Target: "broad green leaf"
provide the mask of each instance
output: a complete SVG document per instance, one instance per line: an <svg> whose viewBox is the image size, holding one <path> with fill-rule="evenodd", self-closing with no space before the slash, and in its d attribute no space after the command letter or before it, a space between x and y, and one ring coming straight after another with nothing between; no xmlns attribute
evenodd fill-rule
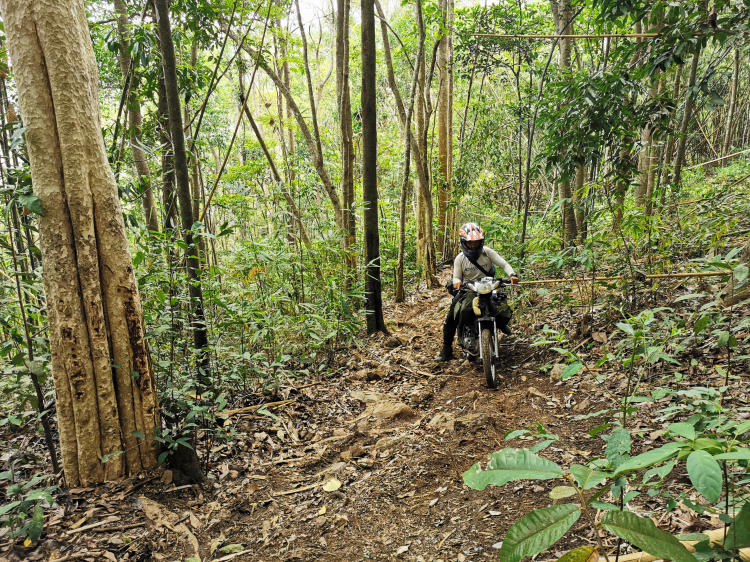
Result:
<svg viewBox="0 0 750 562"><path fill-rule="evenodd" d="M46 490L42 489L38 489L30 492L25 496L24 501L35 501L40 499L44 499L50 506L53 504L54 500L53 496Z"/></svg>
<svg viewBox="0 0 750 562"><path fill-rule="evenodd" d="M677 460L673 460L663 466L652 468L645 473L643 479L643 483L647 483L654 475L658 476L661 481L673 470L677 463Z"/></svg>
<svg viewBox="0 0 750 562"><path fill-rule="evenodd" d="M563 473L562 469L555 463L540 457L524 449L517 449L507 448L490 455L491 460L484 471L480 471L479 462L464 473L463 478L465 483L472 489L483 490L490 484L501 486L513 480L529 479L542 480L557 478L561 477Z"/></svg>
<svg viewBox="0 0 750 562"><path fill-rule="evenodd" d="M705 534L701 533L688 533L684 534L674 535L680 542L684 542L688 541L693 542L693 541L700 542L705 540L709 540L709 536Z"/></svg>
<svg viewBox="0 0 750 562"><path fill-rule="evenodd" d="M118 451L116 452L104 455L101 460L101 463L104 464L110 460L112 458L120 455L124 453L124 451Z"/></svg>
<svg viewBox="0 0 750 562"><path fill-rule="evenodd" d="M721 496L722 486L722 472L719 464L709 453L704 450L693 451L688 457L686 464L689 477L696 490L712 503L717 502Z"/></svg>
<svg viewBox="0 0 750 562"><path fill-rule="evenodd" d="M530 433L529 430L512 430L505 434L504 440L512 440L520 436L526 435L526 434Z"/></svg>
<svg viewBox="0 0 750 562"><path fill-rule="evenodd" d="M737 282L744 281L748 276L748 266L745 264L740 264L735 267L734 272L734 276Z"/></svg>
<svg viewBox="0 0 750 562"><path fill-rule="evenodd" d="M750 460L750 449L746 448L742 448L731 452L723 453L714 456L715 459L720 460Z"/></svg>
<svg viewBox="0 0 750 562"><path fill-rule="evenodd" d="M43 216L41 203L38 197L32 194L33 195L20 195L18 198L19 203L24 207L35 214Z"/></svg>
<svg viewBox="0 0 750 562"><path fill-rule="evenodd" d="M613 474L617 475L627 471L642 469L669 459L676 455L680 449L674 447L665 446L660 448L647 451L622 463Z"/></svg>
<svg viewBox="0 0 750 562"><path fill-rule="evenodd" d="M612 467L616 469L622 461L622 457L630 451L631 447L631 437L629 432L623 428L620 427L615 429L611 435L606 438L607 444L605 451L605 456L610 463Z"/></svg>
<svg viewBox="0 0 750 562"><path fill-rule="evenodd" d="M570 504L564 504L535 510L512 525L508 531L502 545L500 556L500 562L520 562L524 557L533 556L542 552L562 538L565 534L580 517L581 511L578 506Z"/></svg>
<svg viewBox="0 0 750 562"><path fill-rule="evenodd" d="M578 362L574 362L566 367L561 375L561 380L565 380L570 378L574 376L579 372L580 372L583 367L582 363Z"/></svg>
<svg viewBox="0 0 750 562"><path fill-rule="evenodd" d="M598 501L593 501L590 505L595 508L601 510L606 511L617 510L618 508L617 506L610 504L597 500Z"/></svg>
<svg viewBox="0 0 750 562"><path fill-rule="evenodd" d="M597 550L595 547L579 547L568 552L558 559L558 562L587 562Z"/></svg>
<svg viewBox="0 0 750 562"><path fill-rule="evenodd" d="M673 433L680 436L690 440L694 440L696 435L694 425L682 422L681 422L679 423L673 423L668 426L668 429Z"/></svg>
<svg viewBox="0 0 750 562"><path fill-rule="evenodd" d="M634 333L633 327L629 324L625 323L618 323L615 325L623 331L632 336Z"/></svg>
<svg viewBox="0 0 750 562"><path fill-rule="evenodd" d="M546 448L551 444L556 442L556 440L550 440L552 439L548 440L545 440L538 443L533 446L529 449L530 452L535 453L536 453Z"/></svg>
<svg viewBox="0 0 750 562"><path fill-rule="evenodd" d="M552 489L549 494L549 497L554 500L563 499L577 494L576 489L570 486L557 486Z"/></svg>
<svg viewBox="0 0 750 562"><path fill-rule="evenodd" d="M19 501L15 501L8 504L4 505L0 507L0 516L12 510L21 504L21 502Z"/></svg>
<svg viewBox="0 0 750 562"><path fill-rule="evenodd" d="M28 535L32 543L36 543L42 534L44 522L44 510L41 505L42 504L37 503L34 508L33 514L29 523L28 531Z"/></svg>
<svg viewBox="0 0 750 562"><path fill-rule="evenodd" d="M745 503L740 511L735 518L728 530L724 546L728 550L732 550L745 547L750 545L750 503Z"/></svg>
<svg viewBox="0 0 750 562"><path fill-rule="evenodd" d="M569 467L569 471L575 478L578 485L583 491L594 487L604 482L610 476L606 473L595 471L586 466L576 464Z"/></svg>
<svg viewBox="0 0 750 562"><path fill-rule="evenodd" d="M136 436L136 437L141 439L145 439L145 436L143 432L139 431L133 431L132 430L131 435Z"/></svg>
<svg viewBox="0 0 750 562"><path fill-rule="evenodd" d="M696 335L705 329L708 324L710 320L710 316L704 316L697 320L694 324L693 330Z"/></svg>
<svg viewBox="0 0 750 562"><path fill-rule="evenodd" d="M677 562L695 562L693 555L672 535L657 528L651 519L640 517L631 512L623 511L609 511L602 516L602 525L606 530L627 541L636 547L656 557Z"/></svg>

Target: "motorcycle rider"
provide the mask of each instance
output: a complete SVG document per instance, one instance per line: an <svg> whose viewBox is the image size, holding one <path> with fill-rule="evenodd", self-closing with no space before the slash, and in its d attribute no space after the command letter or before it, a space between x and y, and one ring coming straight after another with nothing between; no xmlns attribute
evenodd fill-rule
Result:
<svg viewBox="0 0 750 562"><path fill-rule="evenodd" d="M508 276L512 284L517 284L519 279L512 266L492 249L484 246L484 233L477 223L470 222L463 225L459 230L461 253L455 258L452 281L446 286L454 297L446 316L443 327L443 347L441 353L434 359L440 363L455 359L452 350L452 344L458 326L461 321L467 322L473 319L474 313L471 304L474 294L459 290L461 285L485 277L494 277L496 266L500 266ZM512 311L506 299L502 299L496 319L497 327L508 336L512 333L508 325L512 315Z"/></svg>

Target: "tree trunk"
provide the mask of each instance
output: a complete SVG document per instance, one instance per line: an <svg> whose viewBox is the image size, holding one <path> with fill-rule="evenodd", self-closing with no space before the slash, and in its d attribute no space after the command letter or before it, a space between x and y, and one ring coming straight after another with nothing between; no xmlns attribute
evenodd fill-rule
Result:
<svg viewBox="0 0 750 562"><path fill-rule="evenodd" d="M158 105L157 112L159 125L158 125L161 150L162 184L162 202L164 209L162 217L164 232L170 232L178 227L177 219L178 205L174 185L175 180L173 151L169 133L168 109L163 74L158 76Z"/></svg>
<svg viewBox="0 0 750 562"><path fill-rule="evenodd" d="M377 165L377 142L376 55L374 0L361 0L362 86L361 96L362 118L362 182L363 186L366 277L365 285L367 333L371 334L379 331L388 333L383 316L382 308L381 279L379 246Z"/></svg>
<svg viewBox="0 0 750 562"><path fill-rule="evenodd" d="M336 91L341 140L341 152L342 174L341 184L345 238L345 246L346 260L350 279L355 276L357 263L354 248L356 241L356 216L354 208L354 152L353 129L349 77L349 34L350 0L338 0L336 24Z"/></svg>
<svg viewBox="0 0 750 562"><path fill-rule="evenodd" d="M151 175L145 152L142 147L142 134L141 130L142 118L140 104L136 91L133 85L135 79L131 77L130 92L128 102L129 120L129 142L134 163L142 191L142 202L146 224L149 230L155 232L159 231L158 215L151 183ZM125 80L131 70L132 59L128 51L130 40L128 27L129 23L128 9L125 0L114 0L114 8L118 15L117 20L118 33L120 38L119 59L121 71Z"/></svg>
<svg viewBox="0 0 750 562"><path fill-rule="evenodd" d="M734 54L734 59L733 72L730 93L730 99L721 154L724 159L730 152L734 122L734 117L736 109L738 84L740 68L740 49L735 49ZM721 164L725 164L725 160L722 160Z"/></svg>
<svg viewBox="0 0 750 562"><path fill-rule="evenodd" d="M177 80L174 46L169 18L169 0L154 0L157 18L169 120L169 126L174 157L174 168L184 240L188 248L186 259L189 283L189 291L193 308L192 322L194 346L198 353L198 362L202 372L200 378L207 379L209 366L208 337L204 311L202 290L200 282L200 265L197 248L194 243L191 229L194 223L192 208L190 180L180 104L180 98Z"/></svg>
<svg viewBox="0 0 750 562"><path fill-rule="evenodd" d="M582 165L577 167L576 172L576 177L575 188L572 193L575 212L576 226L579 238L579 241L582 245L585 241L586 236L585 223L585 209L583 203L583 198L587 173L587 165Z"/></svg>
<svg viewBox="0 0 750 562"><path fill-rule="evenodd" d="M578 235L571 183L569 179L560 183L558 187L561 204L565 246L574 245ZM575 33L572 21L572 13L570 0L550 0L556 32L560 34L571 35ZM569 74L571 66L572 39L568 38L563 38L558 41L559 48L558 65L562 74Z"/></svg>
<svg viewBox="0 0 750 562"><path fill-rule="evenodd" d="M660 202L662 206L665 204L667 187L670 183L671 179L671 167L675 144L676 134L670 134L665 148L664 161L664 177L661 189ZM673 100L676 101L679 97L681 85L682 67L677 67L675 74L675 78L673 88ZM675 119L676 111L674 108L670 115L670 126Z"/></svg>
<svg viewBox="0 0 750 562"><path fill-rule="evenodd" d="M680 133L675 161L673 180L673 189L678 191L681 181L682 166L684 162L687 142L687 132L692 116L694 104L693 90L697 77L697 72L700 55L700 48L698 47L695 52L691 63L689 79L686 90L687 94L682 122L680 128Z"/></svg>
<svg viewBox="0 0 750 562"><path fill-rule="evenodd" d="M450 46L450 30L447 35L443 35L439 48L438 63L439 70L438 109L438 179L437 184L438 206L438 220L437 247L443 259L445 259L446 248L447 206L450 199L451 190L450 185L451 176L450 165L450 139L451 135L450 124L451 105ZM439 0L439 7L443 27L449 30L449 15L450 7L449 0Z"/></svg>
<svg viewBox="0 0 750 562"><path fill-rule="evenodd" d="M91 485L156 466L158 444L150 439L158 425L157 398L139 296L114 176L109 166L100 125L98 75L83 2L79 0L0 0L26 133L34 190L40 201L44 215L39 220L45 288L48 303L50 343L63 466L67 486ZM132 433L139 432L147 438L141 440Z"/></svg>

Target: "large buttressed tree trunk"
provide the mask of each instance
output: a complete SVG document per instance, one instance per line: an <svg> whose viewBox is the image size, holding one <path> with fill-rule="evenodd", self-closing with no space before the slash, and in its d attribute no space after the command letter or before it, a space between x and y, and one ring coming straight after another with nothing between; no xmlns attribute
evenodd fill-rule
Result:
<svg viewBox="0 0 750 562"><path fill-rule="evenodd" d="M144 335L143 314L113 173L109 166L100 126L97 69L82 0L0 0L26 131L34 190L41 202L43 214L39 221L45 287L48 304L52 363L64 471L68 486L88 485L156 466L157 444L151 440L157 421L157 402L152 367ZM133 433L142 432L147 439L138 439Z"/></svg>

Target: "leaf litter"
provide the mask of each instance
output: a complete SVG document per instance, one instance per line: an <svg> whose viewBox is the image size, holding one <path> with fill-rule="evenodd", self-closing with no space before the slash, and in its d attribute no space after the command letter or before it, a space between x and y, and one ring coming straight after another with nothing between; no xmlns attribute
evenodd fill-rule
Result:
<svg viewBox="0 0 750 562"><path fill-rule="evenodd" d="M258 408L242 408L230 416L239 437L207 458L210 478L204 486L174 486L168 469L95 487L69 489L58 492L41 541L31 549L6 544L0 560L207 560L355 560L359 559L456 560L496 555L511 524L520 517L570 493L556 482L472 491L463 484L462 473L473 464L487 461L488 454L508 446L531 447L533 438L523 434L505 443L506 432L540 424L560 438L538 454L565 465L585 464L591 456L604 456L604 441L587 433L600 424L596 417L575 421L611 406L610 395L624 392L624 375L612 372L603 387L584 371L564 381L539 368L559 358L555 353L530 345L541 315L560 326L579 324L572 315L529 310L515 326L516 337L502 341L505 362L498 391L488 390L478 367L454 362L442 366L431 361L440 345L443 291L435 288L413 296L405 305L385 304L387 320L399 344L379 334L346 351L337 373L298 390L289 387L273 409L274 417L253 414ZM644 498L659 528L675 533L695 533L724 525L717 517L700 516L681 505L669 513L652 499ZM639 405L632 430L633 452L662 440L663 428L655 419L658 411L673 400L669 397ZM615 337L605 317L591 319L588 358L590 373L601 373L594 364ZM572 548L595 545L595 539L580 521L562 541L538 559L551 561ZM686 373L704 385L721 382L721 372L711 368L708 353ZM42 447L39 435L4 435L16 448ZM749 400L745 380L735 383L734 402ZM45 470L41 460L20 466L29 474ZM692 485L683 473L674 485L689 492Z"/></svg>

